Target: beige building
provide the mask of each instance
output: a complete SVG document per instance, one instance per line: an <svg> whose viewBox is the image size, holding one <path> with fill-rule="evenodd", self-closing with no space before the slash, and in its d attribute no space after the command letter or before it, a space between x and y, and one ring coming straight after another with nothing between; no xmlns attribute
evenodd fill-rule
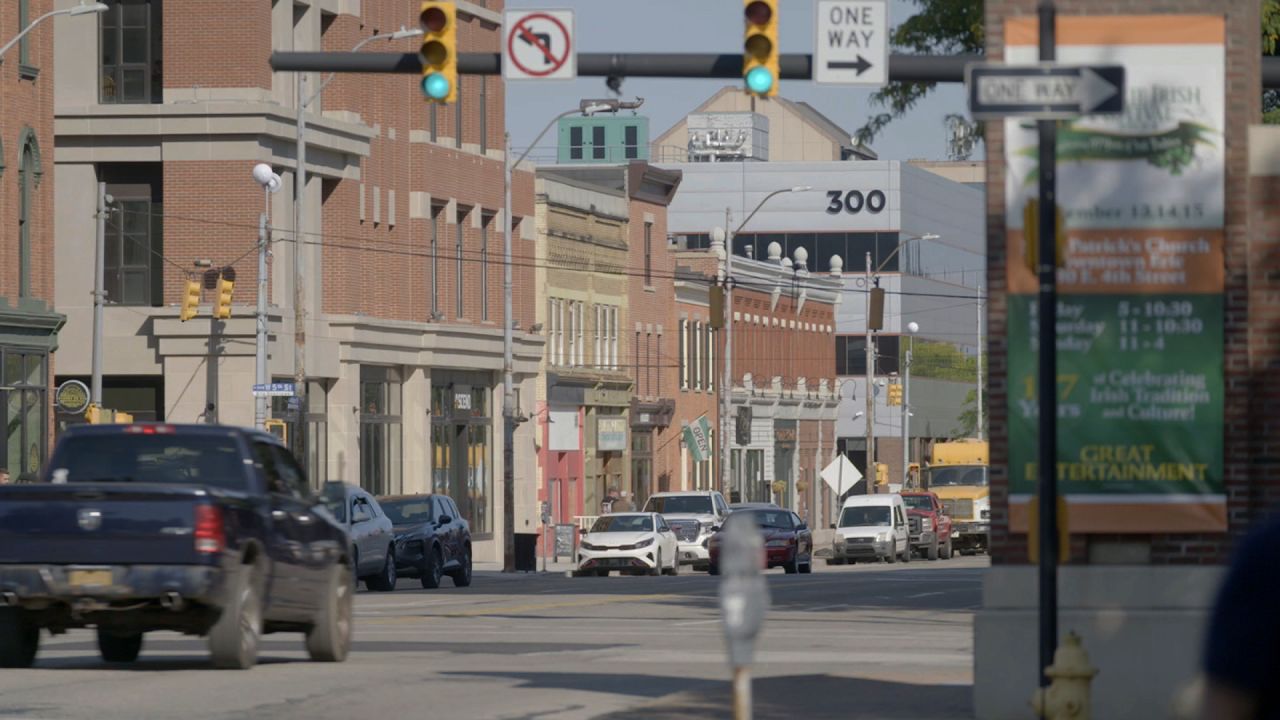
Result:
<svg viewBox="0 0 1280 720"><path fill-rule="evenodd" d="M106 239L105 404L149 421L253 424L258 215L268 209L271 258L268 272L269 380L290 383L294 376L294 251L304 253L306 413L276 397L269 413L287 424L290 443L304 460L314 484L333 479L356 483L377 494L436 491L452 496L471 525L477 560L500 560L503 467L502 390L503 89L500 78L464 77L456 105L435 108L418 101L413 80L400 75L338 75L307 109L307 178L300 228L294 222L296 74L272 73L265 60L273 50L348 50L365 39L418 22L413 7L389 0L246 3L234 12L210 12L206 3L180 0L161 2L110 2L99 23L59 24L56 45L56 300L67 315L58 379L89 375L94 214L99 181L112 199ZM533 333L532 269L517 263L515 275L515 369L520 407L530 408L542 339ZM464 51L498 51L502 6L459 2L459 41ZM517 524L534 527L532 425L525 423L516 434ZM515 256L532 254L532 176L520 172L514 190ZM232 318L211 320L212 289L218 277L235 278ZM189 278L203 281L203 304L196 319L180 323L176 305ZM250 175L255 163L268 163L282 179L281 191L267 195ZM413 41L374 40L367 49L413 51ZM305 85L313 92L322 78L312 74Z"/></svg>

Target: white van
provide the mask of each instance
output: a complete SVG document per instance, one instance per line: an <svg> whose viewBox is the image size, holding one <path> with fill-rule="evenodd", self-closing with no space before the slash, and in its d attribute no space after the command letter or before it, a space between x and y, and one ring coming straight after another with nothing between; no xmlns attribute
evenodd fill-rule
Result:
<svg viewBox="0 0 1280 720"><path fill-rule="evenodd" d="M863 560L886 560L891 563L900 559L904 562L910 562L910 553L908 519L905 505L900 493L886 494L859 495L850 497L843 504L837 525L833 526L836 531L830 564L841 564Z"/></svg>

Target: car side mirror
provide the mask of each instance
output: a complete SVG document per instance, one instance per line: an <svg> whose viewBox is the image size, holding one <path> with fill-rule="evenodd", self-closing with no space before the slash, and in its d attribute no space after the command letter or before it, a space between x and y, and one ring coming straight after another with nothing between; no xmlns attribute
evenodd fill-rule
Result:
<svg viewBox="0 0 1280 720"><path fill-rule="evenodd" d="M442 525L449 523L452 519L449 515L443 514L437 519L437 524Z"/></svg>
<svg viewBox="0 0 1280 720"><path fill-rule="evenodd" d="M835 523L831 523L829 527L832 530L838 529Z"/></svg>
<svg viewBox="0 0 1280 720"><path fill-rule="evenodd" d="M808 528L807 524L803 522L797 526L797 529L802 530L807 530Z"/></svg>

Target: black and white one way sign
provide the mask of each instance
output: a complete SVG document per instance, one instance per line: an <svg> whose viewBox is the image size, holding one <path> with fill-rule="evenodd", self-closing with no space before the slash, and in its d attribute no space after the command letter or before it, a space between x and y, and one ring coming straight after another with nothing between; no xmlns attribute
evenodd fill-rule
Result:
<svg viewBox="0 0 1280 720"><path fill-rule="evenodd" d="M818 83L841 84L877 87L886 85L888 66L888 20L886 0L819 0L816 4L816 54L813 79Z"/></svg>

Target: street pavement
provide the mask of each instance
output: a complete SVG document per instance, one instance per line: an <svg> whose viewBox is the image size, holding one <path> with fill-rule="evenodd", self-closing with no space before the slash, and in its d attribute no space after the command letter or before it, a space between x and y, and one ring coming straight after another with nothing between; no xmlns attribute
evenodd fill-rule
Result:
<svg viewBox="0 0 1280 720"><path fill-rule="evenodd" d="M563 572L504 574L478 565L471 588L420 589L417 580L402 580L394 593L358 593L354 649L345 664L308 663L299 635L271 635L264 640L259 666L249 671L209 670L203 640L166 633L148 634L140 660L130 665L107 665L99 659L92 631L75 631L53 639L45 634L35 669L0 671L0 719L225 718L444 718L508 720L664 720L730 717L730 692L717 599L717 578L686 570L680 577L571 578ZM816 566L812 576L768 573L772 605L756 651L754 705L756 720L831 719L937 720L972 717L972 615L979 605L984 556L902 565Z"/></svg>

